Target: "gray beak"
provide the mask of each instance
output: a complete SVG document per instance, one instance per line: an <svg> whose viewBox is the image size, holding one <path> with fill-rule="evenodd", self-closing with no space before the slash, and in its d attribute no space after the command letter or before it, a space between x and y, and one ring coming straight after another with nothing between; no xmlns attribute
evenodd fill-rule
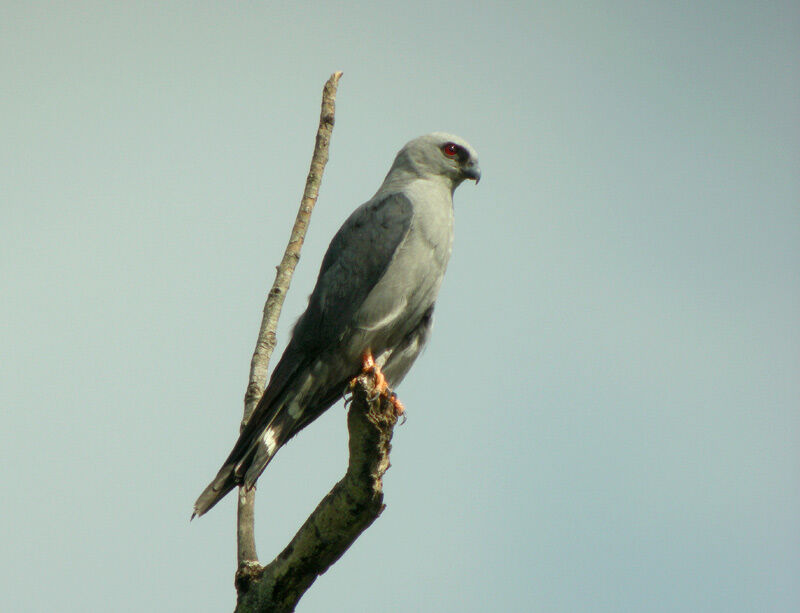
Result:
<svg viewBox="0 0 800 613"><path fill-rule="evenodd" d="M477 164L473 164L463 169L463 174L466 178L470 179L475 180L477 186L479 182L481 177L481 170Z"/></svg>

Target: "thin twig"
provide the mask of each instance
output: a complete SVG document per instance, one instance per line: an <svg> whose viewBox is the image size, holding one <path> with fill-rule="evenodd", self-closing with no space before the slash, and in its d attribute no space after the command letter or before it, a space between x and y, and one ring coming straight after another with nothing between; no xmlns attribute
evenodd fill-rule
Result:
<svg viewBox="0 0 800 613"><path fill-rule="evenodd" d="M244 400L244 409L242 428L246 425L264 390L268 369L269 360L276 344L276 328L285 296L290 284L292 275L298 262L312 211L316 202L322 177L328 158L329 145L334 123L336 91L342 72L335 72L327 81L323 90L320 119L313 155L300 206L291 235L264 307L263 316L251 364L249 380ZM258 565L254 535L254 507L255 489L240 488L237 522L237 549L238 565Z"/></svg>
<svg viewBox="0 0 800 613"><path fill-rule="evenodd" d="M349 465L345 475L322 500L285 549L267 566L250 565L240 566L236 576L237 600L236 613L249 613L259 611L282 613L294 611L298 601L318 577L340 558L364 530L368 528L383 511L383 477L390 465L389 456L393 431L397 421L396 410L390 401L377 393L373 376L361 374L355 384L348 416L349 446Z"/></svg>

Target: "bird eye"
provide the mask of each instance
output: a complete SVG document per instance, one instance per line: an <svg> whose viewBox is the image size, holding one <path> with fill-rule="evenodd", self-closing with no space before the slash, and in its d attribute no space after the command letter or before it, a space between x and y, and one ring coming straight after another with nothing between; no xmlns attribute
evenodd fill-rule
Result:
<svg viewBox="0 0 800 613"><path fill-rule="evenodd" d="M444 154L449 157L456 157L460 148L456 144L452 143L447 143L441 148Z"/></svg>

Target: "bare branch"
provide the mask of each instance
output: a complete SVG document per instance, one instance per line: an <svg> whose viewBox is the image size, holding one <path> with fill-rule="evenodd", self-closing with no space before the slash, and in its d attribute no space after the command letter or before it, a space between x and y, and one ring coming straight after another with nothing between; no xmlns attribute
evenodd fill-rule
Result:
<svg viewBox="0 0 800 613"><path fill-rule="evenodd" d="M320 119L313 155L301 203L289 241L264 307L263 316L251 364L249 379L244 401L243 429L252 414L264 390L270 358L276 344L276 328L285 296L290 284L292 275L298 262L312 211L316 202L322 177L328 158L329 145L334 123L336 90L343 72L335 72L327 81L323 90ZM255 489L249 491L240 487L237 523L237 554L239 566L257 564L253 522Z"/></svg>
<svg viewBox="0 0 800 613"><path fill-rule="evenodd" d="M390 443L397 418L394 405L384 397L377 394L373 377L361 374L355 386L348 415L349 445L349 465L345 475L322 500L286 548L268 566L248 565L240 566L236 576L237 600L236 613L249 613L258 611L279 613L293 611L301 597L317 578L339 559L365 529L371 525L384 509L382 479L389 466Z"/></svg>

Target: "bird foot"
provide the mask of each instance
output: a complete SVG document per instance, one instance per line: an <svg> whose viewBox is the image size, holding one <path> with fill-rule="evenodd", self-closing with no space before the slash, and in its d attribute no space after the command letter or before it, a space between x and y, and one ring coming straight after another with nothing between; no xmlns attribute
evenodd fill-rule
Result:
<svg viewBox="0 0 800 613"><path fill-rule="evenodd" d="M368 350L364 355L362 359L362 371L363 373L374 377L376 391L381 395L386 395L388 388L388 384L379 366L375 362L371 352Z"/></svg>
<svg viewBox="0 0 800 613"><path fill-rule="evenodd" d="M405 408L402 402L398 398L396 393L391 392L388 396L388 400L393 406L397 415L403 415L405 420L404 412L405 414Z"/></svg>
<svg viewBox="0 0 800 613"><path fill-rule="evenodd" d="M369 399L371 401L379 397L385 398L391 403L395 410L396 415L403 415L405 411L405 407L394 392L389 387L385 377L380 368L375 362L371 351L367 350L362 357L362 369L358 376L353 378L350 382L350 388L354 387L359 376L363 374L372 376L374 380L376 395Z"/></svg>
<svg viewBox="0 0 800 613"><path fill-rule="evenodd" d="M360 375L368 375L374 377L376 391L381 395L386 395L388 387L385 377L375 362L370 350L367 350L362 357L362 369L357 376L350 380L350 386L351 388L355 386Z"/></svg>

